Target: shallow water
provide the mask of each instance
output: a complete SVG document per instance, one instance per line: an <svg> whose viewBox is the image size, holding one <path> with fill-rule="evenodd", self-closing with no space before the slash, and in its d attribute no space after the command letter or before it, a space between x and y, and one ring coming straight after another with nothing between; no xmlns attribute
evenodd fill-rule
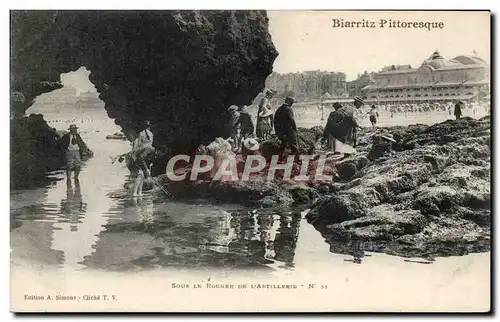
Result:
<svg viewBox="0 0 500 322"><path fill-rule="evenodd" d="M29 112L43 112L50 125L63 130L71 123L78 123L83 138L94 152L95 156L84 164L79 185L67 186L64 173L60 171L49 174L56 180L43 187L28 190L12 191L11 196L11 262L14 267L37 268L53 267L63 271L90 269L113 271L145 270L163 268L202 269L260 269L271 272L284 272L300 269L308 269L355 262L353 255L330 246L313 227L305 221L303 209L277 210L265 210L244 209L240 206L224 204L212 205L203 200L184 202L166 200L162 203L154 203L150 197L132 198L126 188L128 171L123 163L111 164L111 158L129 150L129 142L115 140L106 140L105 136L119 131L118 127L107 118L102 107L86 110L85 114L56 111L38 110L36 104ZM388 257L380 254L368 254L369 260ZM404 258L393 258L397 261L406 262ZM302 119L303 124L308 124L308 119Z"/></svg>

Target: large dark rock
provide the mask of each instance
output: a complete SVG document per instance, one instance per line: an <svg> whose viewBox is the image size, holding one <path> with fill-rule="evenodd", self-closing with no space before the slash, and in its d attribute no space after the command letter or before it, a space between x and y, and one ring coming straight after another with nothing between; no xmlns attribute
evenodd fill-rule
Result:
<svg viewBox="0 0 500 322"><path fill-rule="evenodd" d="M10 185L11 189L26 188L43 182L47 172L61 168L64 163L64 157L59 146L59 136L54 129L50 128L40 115L33 114L28 117L22 118L11 119L10 128Z"/></svg>
<svg viewBox="0 0 500 322"><path fill-rule="evenodd" d="M406 256L422 256L427 257L457 255L488 250L491 227L490 190L490 118L478 120L465 118L428 126L423 125L411 126L405 130L401 127L382 129L393 133L396 141L393 145L395 151L389 156L368 161L361 155L357 155L336 164L340 182L338 189L330 195L321 197L306 216L335 248L342 242L360 241L356 244L360 251L377 251ZM365 139L367 133L361 133Z"/></svg>
<svg viewBox="0 0 500 322"><path fill-rule="evenodd" d="M21 117L37 96L61 87L59 74L77 70L84 65L91 73L89 78L96 88L109 116L126 131L146 119L152 120L152 130L155 135L155 146L161 151L168 147L176 153L192 151L201 143L208 143L218 136L228 136L224 131L224 111L232 104L240 105L249 104L265 86L265 79L271 72L277 53L268 31L268 19L265 11L11 11L11 109L14 117ZM165 165L160 165L154 169L163 169Z"/></svg>

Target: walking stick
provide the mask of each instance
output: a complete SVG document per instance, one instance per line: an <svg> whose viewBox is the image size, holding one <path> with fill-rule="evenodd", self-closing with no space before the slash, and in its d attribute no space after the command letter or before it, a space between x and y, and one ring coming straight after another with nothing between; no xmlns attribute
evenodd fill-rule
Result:
<svg viewBox="0 0 500 322"><path fill-rule="evenodd" d="M154 179L151 175L150 178L153 182L154 183L165 193L168 197L173 198L173 197L169 191L165 189L162 185L158 183L156 179Z"/></svg>
<svg viewBox="0 0 500 322"><path fill-rule="evenodd" d="M357 143L357 127L355 126L353 130L353 147L356 147Z"/></svg>

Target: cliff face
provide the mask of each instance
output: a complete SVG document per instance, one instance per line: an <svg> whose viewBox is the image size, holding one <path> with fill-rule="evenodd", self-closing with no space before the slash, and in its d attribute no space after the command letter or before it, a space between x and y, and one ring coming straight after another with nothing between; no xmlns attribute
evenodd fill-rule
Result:
<svg viewBox="0 0 500 322"><path fill-rule="evenodd" d="M38 95L61 87L59 74L77 70L84 65L91 73L89 78L99 92L109 116L125 130L134 126L146 119L151 120L157 148L163 149L167 146L178 151L186 151L202 143L208 142L217 136L224 135L225 111L231 104L241 105L248 104L264 88L266 77L271 73L274 60L278 55L268 32L268 18L264 11L17 11L11 11L11 109L14 116L20 117Z"/></svg>
<svg viewBox="0 0 500 322"><path fill-rule="evenodd" d="M64 165L64 156L59 146L59 136L54 129L51 129L43 119L41 115L33 114L25 118L16 118L11 121L10 138L10 183L11 189L27 188L42 182L46 172L56 170L60 168Z"/></svg>
<svg viewBox="0 0 500 322"><path fill-rule="evenodd" d="M24 103L15 102L17 114L23 112L37 95L60 87L59 81L61 73L72 71L84 66L91 71L90 80L96 87L110 117L124 127L131 126L145 119L151 119L160 147L173 142L183 147L187 143L207 142L223 132L221 116L230 104L248 104L264 87L265 80L272 70L272 65L277 54L268 32L268 20L265 11L89 11L85 12L67 11L13 11L11 15L12 41L11 62L12 92L23 93Z"/></svg>

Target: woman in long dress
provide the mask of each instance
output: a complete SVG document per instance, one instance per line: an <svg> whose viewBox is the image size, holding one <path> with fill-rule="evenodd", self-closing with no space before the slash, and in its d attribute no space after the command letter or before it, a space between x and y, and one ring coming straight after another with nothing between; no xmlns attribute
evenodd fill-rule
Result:
<svg viewBox="0 0 500 322"><path fill-rule="evenodd" d="M259 138L265 140L269 139L271 137L272 127L272 119L273 113L270 107L268 106L264 106L259 114L260 119L261 123L260 124L260 136L258 135Z"/></svg>

